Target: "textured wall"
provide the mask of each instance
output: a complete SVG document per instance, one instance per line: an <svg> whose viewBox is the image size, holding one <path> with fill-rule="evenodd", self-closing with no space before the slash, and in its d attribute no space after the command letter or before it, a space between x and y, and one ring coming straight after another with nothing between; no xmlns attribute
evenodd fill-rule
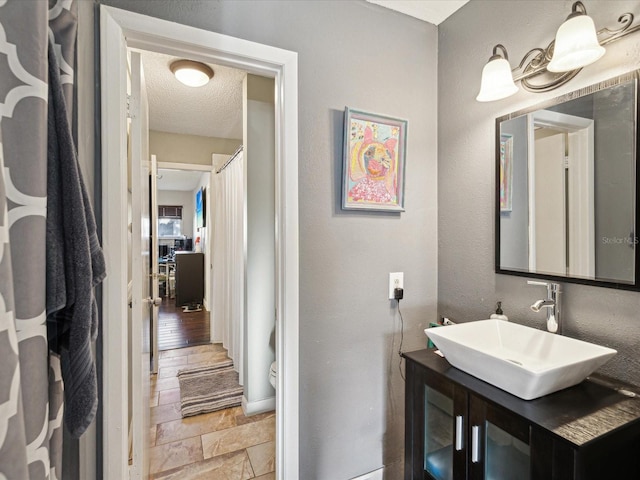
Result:
<svg viewBox="0 0 640 480"><path fill-rule="evenodd" d="M404 386L398 372L398 348L400 323L393 304L387 298L388 272L405 271L405 298L402 304L405 323L405 350L417 349L425 345L424 326L436 318L437 230L436 110L437 106L437 30L434 26L362 1L240 1L103 0L106 4L298 52L299 56L299 126L300 286L300 478L305 480L348 479L389 464L387 479L402 478ZM346 106L408 119L406 213L343 212L340 207L343 113Z"/></svg>
<svg viewBox="0 0 640 480"><path fill-rule="evenodd" d="M628 238L633 230L635 214L634 204L628 203L621 205L622 199L633 198L636 183L634 178L635 166L634 150L636 131L617 127L623 121L633 122L636 113L633 101L634 90L633 85L616 88L617 93L607 92L602 95L597 95L594 101L594 109L597 120L595 126L596 150L595 173L597 180L594 185L595 193L595 208L597 221L595 227L597 243L596 252L596 275L602 278L624 278L627 282L634 279L634 250L626 243L606 243L599 239L612 237L620 239ZM612 109L612 104L620 106Z"/></svg>
<svg viewBox="0 0 640 480"><path fill-rule="evenodd" d="M505 313L513 320L540 327L544 324L543 315L531 312L528 307L535 300L543 297L544 291L541 287L526 286L526 278L495 275L494 270L494 123L496 117L640 67L640 35L636 33L608 46L606 55L597 63L586 68L571 82L555 92L534 95L523 90L511 98L485 104L474 101L479 88L481 71L495 44L502 43L508 50L512 65L517 64L527 51L535 47L544 47L552 40L556 30L571 10L571 1L495 1L473 0L439 26L438 194L439 246L438 313L462 321L487 318L497 300L502 300ZM604 372L640 385L640 293L577 285L564 284L563 292L565 333L570 336L618 348L619 354L604 368ZM638 17L640 6L638 1L590 1L584 3L597 26L615 27L618 15L630 11Z"/></svg>
<svg viewBox="0 0 640 480"><path fill-rule="evenodd" d="M500 212L501 238L509 238L509 242L501 242L500 265L504 268L523 270L528 269L528 221L529 217L528 204L528 177L527 160L528 148L527 119L525 115L502 123L501 133L512 136L512 200L511 211Z"/></svg>
<svg viewBox="0 0 640 480"><path fill-rule="evenodd" d="M247 256L246 260L244 352L244 395L251 411L259 411L257 402L275 397L275 392L269 381L269 369L275 358L275 346L271 341L275 336L275 286L276 270L275 254L276 248L274 230L275 214L275 119L274 100L275 84L273 79L250 75L243 82L243 136L246 186Z"/></svg>
<svg viewBox="0 0 640 480"><path fill-rule="evenodd" d="M242 142L242 139L227 139L194 135L189 135L151 130L149 132L149 145L150 153L156 155L158 162L179 163L183 163L205 165L212 165L212 153L221 154L233 154Z"/></svg>

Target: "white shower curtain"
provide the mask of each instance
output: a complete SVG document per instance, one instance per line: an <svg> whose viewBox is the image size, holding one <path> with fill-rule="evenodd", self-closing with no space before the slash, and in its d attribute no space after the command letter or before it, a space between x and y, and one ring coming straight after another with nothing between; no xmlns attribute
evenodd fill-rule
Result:
<svg viewBox="0 0 640 480"><path fill-rule="evenodd" d="M244 166L243 153L241 150L226 168L215 176L215 191L213 249L213 342L221 342L228 351L228 356L233 359L235 369L239 374L239 382L243 384L244 293L245 279L244 235L245 231L244 200Z"/></svg>

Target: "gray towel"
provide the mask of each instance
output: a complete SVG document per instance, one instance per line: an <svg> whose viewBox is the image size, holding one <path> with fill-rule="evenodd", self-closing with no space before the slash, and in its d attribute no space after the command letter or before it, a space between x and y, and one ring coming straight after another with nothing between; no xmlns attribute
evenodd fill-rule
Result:
<svg viewBox="0 0 640 480"><path fill-rule="evenodd" d="M97 335L97 309L93 289L105 278L105 261L98 239L94 216L78 164L77 155L67 115L57 58L50 41L49 49L48 153L46 266L47 272L47 323L50 349L60 354L65 393L65 424L72 435L79 438L95 418L98 403L96 371L90 344Z"/></svg>

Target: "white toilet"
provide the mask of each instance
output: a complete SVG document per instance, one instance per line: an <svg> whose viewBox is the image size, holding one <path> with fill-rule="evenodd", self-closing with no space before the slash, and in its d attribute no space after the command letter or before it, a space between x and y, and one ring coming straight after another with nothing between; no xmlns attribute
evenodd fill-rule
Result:
<svg viewBox="0 0 640 480"><path fill-rule="evenodd" d="M271 365L270 368L269 376L269 380L274 389L276 388L276 374L277 368L275 360Z"/></svg>

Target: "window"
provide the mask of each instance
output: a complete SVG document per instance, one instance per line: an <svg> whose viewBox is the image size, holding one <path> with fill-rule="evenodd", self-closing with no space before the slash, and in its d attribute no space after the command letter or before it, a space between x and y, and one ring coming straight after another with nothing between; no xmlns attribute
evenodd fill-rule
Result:
<svg viewBox="0 0 640 480"><path fill-rule="evenodd" d="M158 233L159 237L175 237L182 236L181 224L182 222L182 206L172 206L160 205L158 208Z"/></svg>

